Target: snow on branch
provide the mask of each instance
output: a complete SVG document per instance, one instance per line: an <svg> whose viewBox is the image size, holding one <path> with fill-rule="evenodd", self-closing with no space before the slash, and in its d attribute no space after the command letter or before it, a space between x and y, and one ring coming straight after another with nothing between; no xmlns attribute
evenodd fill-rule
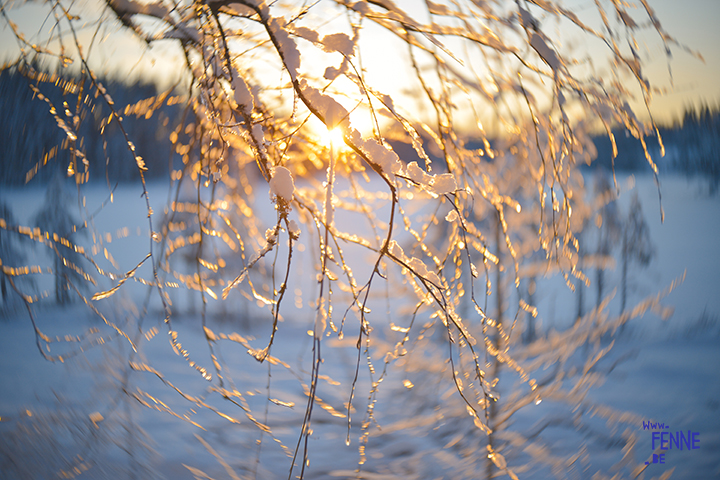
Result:
<svg viewBox="0 0 720 480"><path fill-rule="evenodd" d="M634 97L648 110L655 91L638 35L650 27L665 47L676 46L648 3L596 2L590 13L550 0L507 1L439 0L416 2L336 0L304 3L251 0L150 1L108 0L104 3L136 37L151 45L170 44L181 60L162 73L180 80L164 94L101 79L87 60L101 36L86 37L72 1L60 0L48 6L57 23L43 49L30 46L4 6L0 12L21 46L21 58L0 73L18 73L32 93L6 108L9 113L37 109L52 122L31 139L17 138L32 154L16 149L7 158L37 158L28 180L55 166L74 177L79 197L91 178L109 186L109 199L96 206L77 199L89 246L80 251L96 270L91 277L72 259L69 232L12 228L0 218L0 247L9 233L23 235L52 248L54 265L22 269L2 257L2 280L52 273L64 295L74 290L95 316L111 306L128 324L104 322L136 349L125 362L134 373L152 376L168 391L158 393L122 386L124 396L202 428L201 411L231 423L250 420L257 447L256 477L266 434L290 457L285 474L312 477L313 433L340 426L357 450L357 476L378 476L371 438L396 430L433 436L432 444L447 445L441 452L415 456L427 476L461 478L511 476L539 465L552 469L575 462L583 450L551 457L539 445L543 431L511 427L513 416L544 401L570 407L579 432L585 432L586 389L600 380L595 368L609 351L599 340L640 310L608 320L604 300L590 313L579 312L576 324L560 334L542 330L535 318L548 318L536 298L554 275L572 291L582 292L590 280L588 271L610 262L607 252L592 256L584 249L590 226L610 219L587 190L579 165L592 163L595 150L587 133L603 127L617 157L617 124L640 141L652 173L659 174L646 139L660 132L651 121L643 121ZM138 178L144 200L142 246L118 254L114 240L130 235L96 230L104 209L114 209L115 185ZM163 327L173 353L200 378L202 387L193 393L144 357L143 349ZM69 82L44 73L36 58L52 54L65 66L75 54L80 72ZM150 203L151 173L170 180L171 190L166 208ZM600 44L605 50L589 63L570 35ZM219 331L245 321L261 338ZM12 283L32 317L36 297ZM404 406L383 412L378 398L401 398ZM296 372L291 365L301 336L307 341ZM397 415L398 422L385 430L374 427ZM179 315L196 330L175 323ZM147 319L162 311L156 326ZM221 354L236 347L244 355Z"/></svg>

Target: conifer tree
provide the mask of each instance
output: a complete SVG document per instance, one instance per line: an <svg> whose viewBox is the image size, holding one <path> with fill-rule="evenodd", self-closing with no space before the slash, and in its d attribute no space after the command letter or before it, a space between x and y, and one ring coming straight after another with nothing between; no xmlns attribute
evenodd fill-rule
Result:
<svg viewBox="0 0 720 480"><path fill-rule="evenodd" d="M637 192L634 191L627 215L624 220L622 227L621 264L621 304L620 311L624 312L627 305L628 277L629 267L634 263L641 267L647 267L650 263L655 253L655 248L650 237L650 232L642 211L642 206L638 197Z"/></svg>
<svg viewBox="0 0 720 480"><path fill-rule="evenodd" d="M34 222L39 228L53 234L47 236L43 243L50 249L53 260L54 290L56 304L63 305L71 302L74 296L74 289L85 290L89 276L83 269L82 247L75 244L79 239L86 235L86 231L78 223L71 213L72 199L70 195L65 189L65 181L61 173L57 172L50 182L45 193L43 205L35 217Z"/></svg>
<svg viewBox="0 0 720 480"><path fill-rule="evenodd" d="M18 225L16 220L9 205L0 198L0 217L2 224L0 231L0 298L2 298L2 304L5 310L14 302L12 300L15 295L10 286L9 274L13 276L15 282L18 282L18 278L27 278L27 275L20 275L20 272L16 272L14 267L20 267L24 265L26 261L26 257L23 242L23 236L18 233L17 229Z"/></svg>
<svg viewBox="0 0 720 480"><path fill-rule="evenodd" d="M596 293L596 307L600 306L604 298L605 282L605 274L607 269L614 264L612 253L621 235L621 220L616 201L616 194L605 172L598 170L594 176L594 193L600 206L595 217L597 230L595 281Z"/></svg>

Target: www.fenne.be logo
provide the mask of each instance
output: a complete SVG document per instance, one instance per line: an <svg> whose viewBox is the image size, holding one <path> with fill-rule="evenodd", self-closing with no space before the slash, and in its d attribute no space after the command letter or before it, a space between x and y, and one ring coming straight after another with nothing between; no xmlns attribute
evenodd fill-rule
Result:
<svg viewBox="0 0 720 480"><path fill-rule="evenodd" d="M651 430L651 436L653 456L652 462L646 460L645 465L654 464L664 464L666 453L655 454L656 448L667 451L674 450L692 450L700 448L699 432L694 432L690 430L670 432L670 426L664 423L643 421L643 430Z"/></svg>

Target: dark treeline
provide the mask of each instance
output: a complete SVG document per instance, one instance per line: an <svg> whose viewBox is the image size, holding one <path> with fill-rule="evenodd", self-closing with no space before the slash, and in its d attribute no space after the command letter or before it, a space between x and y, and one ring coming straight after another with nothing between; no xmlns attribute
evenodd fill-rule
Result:
<svg viewBox="0 0 720 480"><path fill-rule="evenodd" d="M662 171L676 171L691 176L704 176L709 183L711 193L716 193L720 184L720 106L712 107L706 105L701 107L690 107L686 109L681 119L675 121L672 125L660 127L659 131L666 151L665 157L661 158L659 144L651 138L647 139L648 148L654 160ZM637 139L617 129L614 134L618 149L618 155L614 163L615 169L622 171L641 171L647 168L647 163L641 142ZM607 134L592 138L599 154L594 164L610 169L612 165L612 146Z"/></svg>
<svg viewBox="0 0 720 480"><path fill-rule="evenodd" d="M108 179L111 183L133 180L139 177L137 165L115 120L107 121L112 111L90 78L49 72L40 68L25 65L6 69L0 72L0 112L0 184L47 183L57 170L76 172L90 180ZM182 112L181 107L163 102L146 115L147 109L139 108L134 111L125 111L126 107L158 95L156 84L141 81L126 83L111 79L97 79L115 103L115 108L123 118L123 126L147 167L146 178L155 178L168 175L170 161L178 161L171 154L170 132L177 126Z"/></svg>
<svg viewBox="0 0 720 480"><path fill-rule="evenodd" d="M112 183L129 181L138 178L138 169L116 121L107 122L111 110L89 79L70 75L66 72L52 73L37 67L21 66L0 71L0 184L22 185L28 182L46 183L57 170L67 171L69 166L81 173L88 171L90 180L108 180ZM182 106L166 101L158 102L150 109L143 107L128 112L126 108L160 95L154 83L137 80L131 83L110 79L98 79L115 102L116 108L123 117L123 126L147 168L146 178L167 177L170 162L177 166L181 165L178 154L173 154L169 137L180 121ZM720 107L687 108L681 119L659 129L667 155L661 159L659 143L648 138L648 149L662 171L677 171L690 176L698 175L707 178L711 193L716 193L720 185ZM613 167L619 171L643 171L648 167L641 141L619 128L613 131L618 151ZM592 137L598 153L592 167L612 168L612 143L606 134ZM407 161L421 161L410 145L399 142L390 142L398 154ZM443 164L441 154L431 150L427 152L434 161ZM484 144L472 141L467 145L481 148Z"/></svg>

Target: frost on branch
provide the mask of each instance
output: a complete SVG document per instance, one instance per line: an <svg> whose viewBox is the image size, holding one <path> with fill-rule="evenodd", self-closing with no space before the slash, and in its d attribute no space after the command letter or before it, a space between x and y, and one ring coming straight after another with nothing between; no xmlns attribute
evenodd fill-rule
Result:
<svg viewBox="0 0 720 480"><path fill-rule="evenodd" d="M325 123L326 127L330 130L340 126L345 129L349 122L349 112L343 106L330 96L322 93L317 89L308 85L306 81L301 80L300 85L301 90L304 96L309 103L310 108L314 109Z"/></svg>
<svg viewBox="0 0 720 480"><path fill-rule="evenodd" d="M544 61L554 70L558 70L561 68L562 64L555 51L549 47L545 39L540 33L535 32L531 33L530 44L537 52Z"/></svg>
<svg viewBox="0 0 720 480"><path fill-rule="evenodd" d="M285 167L280 166L273 169L272 177L269 183L271 196L277 197L287 203L291 202L295 188L293 178L291 172Z"/></svg>
<svg viewBox="0 0 720 480"><path fill-rule="evenodd" d="M297 77L300 64L300 53L294 41L290 37L288 33L285 29L286 23L283 18L270 18L266 24L272 36L288 72L294 81Z"/></svg>
<svg viewBox="0 0 720 480"><path fill-rule="evenodd" d="M350 37L344 33L335 33L323 37L319 42L323 45L323 49L329 52L335 51L341 53L346 56L352 56L355 47L354 43Z"/></svg>
<svg viewBox="0 0 720 480"><path fill-rule="evenodd" d="M72 52L89 52L101 36L59 35L31 45L9 21L22 50L14 68L25 76L62 138L63 157L55 154L38 159L34 172L55 164L73 174L79 189L91 177L113 186L116 168L133 165L145 205L142 214L148 242L131 266L114 261L109 233L92 231L92 248L76 250L67 237L43 228L12 231L58 251L83 252L94 271L83 278L63 274L77 284L95 277L105 280L85 299L83 287L72 290L95 315L125 292L136 301L131 318L161 312L159 327L142 318L125 329L151 340L162 327L176 357L203 380L203 395L185 392L155 367L135 370L152 375L186 404L173 411L163 395L124 389L137 402L194 423L179 410L204 411L233 424L246 417L264 451L269 443L290 455L289 476L311 477L314 428L341 426L358 476L382 474L372 443L399 430L447 448L416 457L420 477L489 478L574 464L581 450L546 456L543 432L524 429L512 417L543 402L570 405L574 433L587 431L587 388L599 380L589 364L571 364L587 353L589 362L606 354L599 339L631 316L608 320L603 301L567 331L552 335L536 326L546 313L536 305L535 287L555 275L571 289L588 284L582 229L598 212L597 202L589 200L579 165L592 163L594 153L585 133L600 127L612 141L618 124L642 142L652 172L658 173L646 142L658 130L640 114L631 97L648 106L654 88L643 67L645 28L657 31L667 51L677 46L646 3L596 1L591 9L574 9L559 1L293 2L201 0L172 3L106 0L127 31L150 46L170 44L182 61L171 66L179 81L173 89L134 100L112 97L85 57L76 62L80 75L64 82L34 66L39 57L70 63ZM138 153L145 130L131 128L129 118L158 118L172 151ZM59 31L76 32L93 19L77 16L73 2L62 0L48 5ZM166 208L154 212L149 201L158 198L144 177L168 165L173 190ZM189 312L208 347L198 348L173 327L177 315ZM264 362L257 378L286 374L278 384L238 386L231 374L255 368ZM593 63L566 45L579 36L606 46L604 56L593 51ZM290 358L286 334L296 340L298 330L309 333L304 358ZM238 323L254 324L258 339L220 331ZM93 231L94 210L81 201L86 228ZM222 349L236 349L245 356L224 364ZM273 418L274 407L296 405L281 419ZM302 402L274 399L275 389L291 398L302 394ZM401 408L378 400L403 395ZM22 271L3 260L3 273ZM134 337L115 325L112 331L129 340ZM339 355L332 346L353 349L352 355ZM402 389L391 383L403 372ZM208 326L216 317L232 321ZM577 383L570 392L564 378Z"/></svg>
<svg viewBox="0 0 720 480"><path fill-rule="evenodd" d="M235 70L232 82L232 86L235 101L247 114L251 114L254 104L254 100L251 92L247 84L239 72Z"/></svg>
<svg viewBox="0 0 720 480"><path fill-rule="evenodd" d="M407 175L413 182L422 187L436 196L452 193L457 189L457 183L452 173L447 173L436 175L429 175L422 170L417 164L417 162L411 162L407 167Z"/></svg>
<svg viewBox="0 0 720 480"><path fill-rule="evenodd" d="M393 150L373 139L369 139L365 140L360 138L356 131L354 131L352 137L353 140L367 156L368 160L378 165L383 172L390 174L396 174L402 172L402 165L397 154Z"/></svg>

